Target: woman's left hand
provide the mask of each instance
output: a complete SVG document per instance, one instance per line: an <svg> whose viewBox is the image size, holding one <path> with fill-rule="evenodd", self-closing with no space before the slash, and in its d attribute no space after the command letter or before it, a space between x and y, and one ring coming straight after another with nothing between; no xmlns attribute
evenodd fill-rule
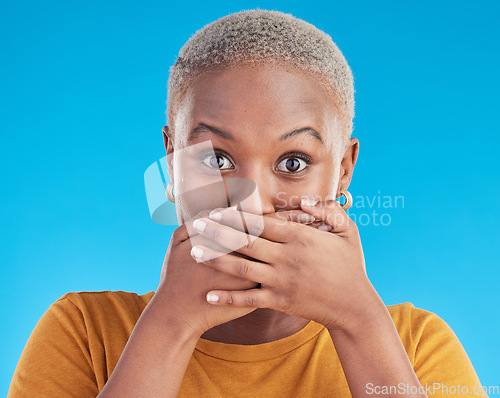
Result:
<svg viewBox="0 0 500 398"><path fill-rule="evenodd" d="M204 230L199 232L227 249L228 253L218 252L210 248L197 246L201 251L194 248L191 253L197 262L202 262L223 272L260 283L262 287L240 291L211 290L207 295L207 301L215 305L260 308L270 308L296 316L313 320L324 325L330 330L348 330L370 313L373 305L379 305L381 300L367 276L362 246L357 226L345 212L337 201L331 200L312 206L301 204L302 210L316 218L314 225L323 224L323 228L317 229L306 225L277 218L241 212L233 209L219 209L220 219L213 217L200 219L206 224ZM245 258L229 253L233 250L247 257ZM201 259L194 255L202 253ZM249 233L245 232L244 223Z"/></svg>

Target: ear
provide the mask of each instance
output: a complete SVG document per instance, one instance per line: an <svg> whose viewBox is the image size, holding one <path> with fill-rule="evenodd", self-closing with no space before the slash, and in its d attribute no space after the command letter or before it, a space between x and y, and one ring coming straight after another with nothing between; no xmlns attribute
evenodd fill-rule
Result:
<svg viewBox="0 0 500 398"><path fill-rule="evenodd" d="M345 150L343 158L341 162L339 181L336 197L341 197L340 190L342 188L347 189L350 184L357 159L359 151L359 140L353 136L349 141L347 149Z"/></svg>
<svg viewBox="0 0 500 398"><path fill-rule="evenodd" d="M167 168L169 176L171 181L173 181L173 154L174 150L173 139L172 133L168 126L164 126L162 129L164 144L166 150L167 160Z"/></svg>

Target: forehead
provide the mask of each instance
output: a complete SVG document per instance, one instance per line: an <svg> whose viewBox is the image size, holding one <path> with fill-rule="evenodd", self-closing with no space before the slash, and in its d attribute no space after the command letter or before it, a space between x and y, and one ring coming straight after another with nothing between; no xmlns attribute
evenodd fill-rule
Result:
<svg viewBox="0 0 500 398"><path fill-rule="evenodd" d="M326 135L333 125L332 121L337 117L335 98L316 75L296 68L269 64L240 65L220 70L210 70L191 82L180 104L175 130L186 137L190 128L199 123L212 123L246 137L258 131L262 138L272 138L295 128L311 127L322 131Z"/></svg>

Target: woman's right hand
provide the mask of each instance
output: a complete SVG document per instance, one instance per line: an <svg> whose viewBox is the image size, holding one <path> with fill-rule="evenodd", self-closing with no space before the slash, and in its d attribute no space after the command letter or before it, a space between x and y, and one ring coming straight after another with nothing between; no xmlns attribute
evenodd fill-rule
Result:
<svg viewBox="0 0 500 398"><path fill-rule="evenodd" d="M196 233L192 224L196 219L208 216L209 211L204 210L177 228L173 233L164 261L159 285L154 298L156 303L160 303L160 313L167 317L166 321L183 329L187 327L189 332L194 332L198 337L213 327L245 315L251 312L256 308L226 308L210 305L206 300L206 294L213 289L244 290L257 287L258 283L239 278L206 266L202 263L197 263L190 253L193 246L200 244L221 251L228 251L205 237ZM239 252L228 255L239 255Z"/></svg>

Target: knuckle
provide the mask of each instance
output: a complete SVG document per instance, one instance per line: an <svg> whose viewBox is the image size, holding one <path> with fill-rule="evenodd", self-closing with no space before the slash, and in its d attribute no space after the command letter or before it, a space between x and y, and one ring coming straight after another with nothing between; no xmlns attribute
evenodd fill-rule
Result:
<svg viewBox="0 0 500 398"><path fill-rule="evenodd" d="M275 218L279 219L283 217L280 213L282 212L278 210L277 212L273 213L268 213L263 215L264 217L268 217Z"/></svg>
<svg viewBox="0 0 500 398"><path fill-rule="evenodd" d="M260 234L264 229L265 224L264 221L263 216L258 216L260 217L255 217L252 221L250 225L251 232L253 233Z"/></svg>
<svg viewBox="0 0 500 398"><path fill-rule="evenodd" d="M217 256L210 256L207 260L206 258L205 263L215 268L217 268L221 265L221 261L220 256L216 255Z"/></svg>
<svg viewBox="0 0 500 398"><path fill-rule="evenodd" d="M290 294L283 294L273 298L275 308L276 308L280 311L285 312L289 311L290 312L292 305L291 306L292 301L290 297Z"/></svg>
<svg viewBox="0 0 500 398"><path fill-rule="evenodd" d="M269 274L269 282L268 284L277 288L277 289L281 289L283 285L283 279L280 275L280 274L276 272L273 272Z"/></svg>
<svg viewBox="0 0 500 398"><path fill-rule="evenodd" d="M251 236L247 236L247 238L242 241L244 243L240 246L246 251L250 251L253 250L255 243L256 239L255 239Z"/></svg>
<svg viewBox="0 0 500 398"><path fill-rule="evenodd" d="M356 225L352 219L346 214L345 215L341 214L337 214L333 219L333 225L331 222L330 224L335 226L337 228L335 229L345 230L349 231L356 227Z"/></svg>
<svg viewBox="0 0 500 398"><path fill-rule="evenodd" d="M203 218L204 217L208 217L208 216L210 212L210 211L205 209L205 210L200 211L193 219Z"/></svg>
<svg viewBox="0 0 500 398"><path fill-rule="evenodd" d="M258 305L258 301L256 297L252 296L246 296L244 302L245 302L245 306L251 307L255 307Z"/></svg>
<svg viewBox="0 0 500 398"><path fill-rule="evenodd" d="M217 240L221 237L221 230L213 225L211 222L208 222L207 225L207 234L214 239Z"/></svg>
<svg viewBox="0 0 500 398"><path fill-rule="evenodd" d="M306 234L297 234L294 238L294 243L298 246L302 248L305 248L309 246L309 241Z"/></svg>
<svg viewBox="0 0 500 398"><path fill-rule="evenodd" d="M353 225L352 219L346 214L342 216L344 217L339 217L339 222L343 224L344 226L348 228L352 228L352 223Z"/></svg>
<svg viewBox="0 0 500 398"><path fill-rule="evenodd" d="M231 294L230 294L226 297L226 301L225 299L227 305L232 305L233 303L233 298Z"/></svg>
<svg viewBox="0 0 500 398"><path fill-rule="evenodd" d="M248 260L244 260L237 265L236 270L237 275L241 277L246 277L249 275L250 271L250 266Z"/></svg>
<svg viewBox="0 0 500 398"><path fill-rule="evenodd" d="M182 240L183 236L187 235L187 229L185 223L174 230L172 234L172 239L175 244L178 244L182 242Z"/></svg>
<svg viewBox="0 0 500 398"><path fill-rule="evenodd" d="M173 239L177 241L179 238L180 233L182 228L185 228L185 225L183 224L174 230L172 234Z"/></svg>
<svg viewBox="0 0 500 398"><path fill-rule="evenodd" d="M287 224L290 220L289 221L290 216L287 214L280 214L281 212L280 213L276 213L276 216L270 216L275 218L277 222L268 223L267 227L270 231L271 235L273 230L275 230L280 227Z"/></svg>

